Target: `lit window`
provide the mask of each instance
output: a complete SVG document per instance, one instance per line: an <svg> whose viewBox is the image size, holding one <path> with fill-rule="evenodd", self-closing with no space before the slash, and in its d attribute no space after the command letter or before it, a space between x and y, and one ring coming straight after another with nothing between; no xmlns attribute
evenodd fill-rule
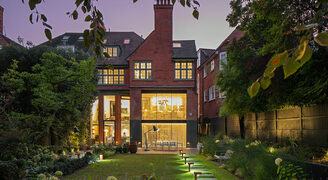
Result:
<svg viewBox="0 0 328 180"><path fill-rule="evenodd" d="M211 71L215 70L214 69L214 60L212 60L210 66Z"/></svg>
<svg viewBox="0 0 328 180"><path fill-rule="evenodd" d="M109 69L98 69L98 84L109 85L120 85L124 84L124 69L113 69L115 70Z"/></svg>
<svg viewBox="0 0 328 180"><path fill-rule="evenodd" d="M181 43L175 42L173 44L174 49L175 48L180 48L181 47Z"/></svg>
<svg viewBox="0 0 328 180"><path fill-rule="evenodd" d="M108 53L110 57L117 57L118 55L118 50L119 52L118 47L106 47L104 48L103 49L103 53Z"/></svg>
<svg viewBox="0 0 328 180"><path fill-rule="evenodd" d="M137 80L151 80L152 78L152 62L150 61L142 61L138 62L134 62L134 79Z"/></svg>
<svg viewBox="0 0 328 180"><path fill-rule="evenodd" d="M124 42L122 43L126 44L130 44L130 39L124 39Z"/></svg>
<svg viewBox="0 0 328 180"><path fill-rule="evenodd" d="M193 66L192 62L175 62L175 67L174 65L175 69L174 71L175 75L175 79L178 80L189 80L193 79Z"/></svg>
<svg viewBox="0 0 328 180"><path fill-rule="evenodd" d="M225 52L221 52L220 55L219 66L219 70L223 70L223 66L227 64L227 53Z"/></svg>
<svg viewBox="0 0 328 180"><path fill-rule="evenodd" d="M185 93L142 93L142 120L186 120L187 108L187 94Z"/></svg>

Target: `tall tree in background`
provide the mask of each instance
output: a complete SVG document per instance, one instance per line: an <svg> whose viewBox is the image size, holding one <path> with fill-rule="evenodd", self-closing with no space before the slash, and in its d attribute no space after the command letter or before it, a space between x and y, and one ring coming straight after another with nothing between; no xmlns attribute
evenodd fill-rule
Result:
<svg viewBox="0 0 328 180"><path fill-rule="evenodd" d="M251 41L256 43L258 54L265 55L270 54L272 57L267 64L263 75L256 80L248 90L250 96L253 97L259 92L260 87L267 89L270 85L275 72L279 67L283 67L284 79L293 74L311 59L312 53L320 46L328 46L328 1L326 0L275 0L265 0L261 1L253 0L234 0L230 2L232 11L227 17L230 26L239 28L249 36Z"/></svg>

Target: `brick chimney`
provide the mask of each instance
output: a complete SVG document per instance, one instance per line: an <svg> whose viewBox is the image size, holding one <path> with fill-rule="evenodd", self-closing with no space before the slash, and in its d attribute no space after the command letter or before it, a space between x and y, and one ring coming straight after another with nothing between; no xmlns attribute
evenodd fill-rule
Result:
<svg viewBox="0 0 328 180"><path fill-rule="evenodd" d="M4 8L0 6L0 34L3 34L3 16Z"/></svg>
<svg viewBox="0 0 328 180"><path fill-rule="evenodd" d="M171 2L171 0L155 0L154 8L155 18L155 31L157 31L157 33L160 33L162 37L168 38L167 40L173 41L172 40L172 18L173 6Z"/></svg>

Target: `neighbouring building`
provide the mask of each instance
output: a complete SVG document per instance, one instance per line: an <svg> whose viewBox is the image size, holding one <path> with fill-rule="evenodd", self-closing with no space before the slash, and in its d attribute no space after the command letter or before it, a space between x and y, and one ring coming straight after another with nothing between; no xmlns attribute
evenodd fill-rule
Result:
<svg viewBox="0 0 328 180"><path fill-rule="evenodd" d="M14 44L20 46L22 45L20 45L14 41L4 35L4 8L0 6L0 48L1 50L3 46L8 46Z"/></svg>
<svg viewBox="0 0 328 180"><path fill-rule="evenodd" d="M120 144L131 141L136 141L141 146L145 146L146 141L153 146L163 143L181 147L196 147L197 141L197 103L196 80L196 66L197 54L194 40L172 40L173 26L172 20L173 6L169 0L157 0L154 5L155 23L155 28L145 40L134 32L106 32L104 52L108 52L111 58L104 58L97 61L98 81L98 87L99 93L96 100L93 105L90 126L90 138L99 143L109 143ZM53 39L52 43L46 42L45 45L74 50L83 48L83 38L82 33L66 33ZM160 131L153 131L154 126Z"/></svg>
<svg viewBox="0 0 328 180"><path fill-rule="evenodd" d="M204 135L212 135L216 133L216 129L218 126L222 126L222 124L218 124L219 118L219 114L223 101L225 97L224 92L220 91L220 88L216 86L216 80L218 71L223 70L223 64L227 64L227 59L226 46L234 39L239 39L243 34L241 31L235 30L215 49L199 49L197 53L198 57L197 62L197 81L198 103L198 114L199 124L198 126L199 134Z"/></svg>

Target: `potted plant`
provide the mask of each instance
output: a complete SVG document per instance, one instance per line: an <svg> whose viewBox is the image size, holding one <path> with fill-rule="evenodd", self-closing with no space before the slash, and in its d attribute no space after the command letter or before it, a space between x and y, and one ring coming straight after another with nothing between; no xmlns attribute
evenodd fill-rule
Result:
<svg viewBox="0 0 328 180"><path fill-rule="evenodd" d="M128 153L129 147L129 143L124 143L123 146L122 150L124 154L125 153Z"/></svg>
<svg viewBox="0 0 328 180"><path fill-rule="evenodd" d="M136 141L132 141L129 145L129 149L130 153L136 153L138 148L137 145L138 145Z"/></svg>

